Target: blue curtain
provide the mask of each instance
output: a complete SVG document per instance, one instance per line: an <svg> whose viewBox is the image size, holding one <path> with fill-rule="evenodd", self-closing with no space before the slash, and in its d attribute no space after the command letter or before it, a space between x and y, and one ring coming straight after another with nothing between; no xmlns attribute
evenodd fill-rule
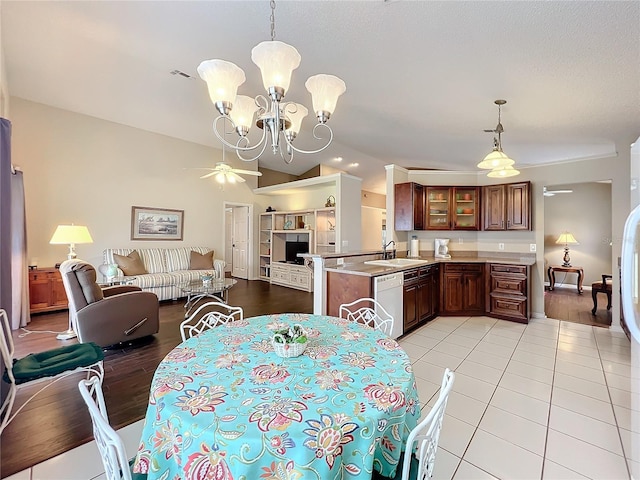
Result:
<svg viewBox="0 0 640 480"><path fill-rule="evenodd" d="M11 250L12 245L11 232L11 182L12 172L10 142L11 132L11 121L0 117L0 307L6 311L10 320L12 317L12 283Z"/></svg>

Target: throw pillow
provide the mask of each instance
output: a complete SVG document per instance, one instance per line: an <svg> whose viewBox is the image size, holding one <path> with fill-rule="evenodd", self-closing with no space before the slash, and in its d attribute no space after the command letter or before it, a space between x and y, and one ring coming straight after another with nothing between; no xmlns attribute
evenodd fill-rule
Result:
<svg viewBox="0 0 640 480"><path fill-rule="evenodd" d="M114 254L114 260L118 265L118 266L123 272L125 276L131 276L144 274L148 273L146 270L138 252L135 250L126 256Z"/></svg>
<svg viewBox="0 0 640 480"><path fill-rule="evenodd" d="M209 270L213 268L213 258L214 252L213 250L203 254L193 251L190 252L190 262L189 269L194 270Z"/></svg>

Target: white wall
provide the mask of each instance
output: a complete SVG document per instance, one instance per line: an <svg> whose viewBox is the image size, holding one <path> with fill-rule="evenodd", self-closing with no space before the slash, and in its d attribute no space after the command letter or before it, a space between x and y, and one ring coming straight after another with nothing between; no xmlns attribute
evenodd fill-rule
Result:
<svg viewBox="0 0 640 480"><path fill-rule="evenodd" d="M9 89L6 71L4 53L2 41L2 8L0 8L0 117L9 118Z"/></svg>
<svg viewBox="0 0 640 480"><path fill-rule="evenodd" d="M95 243L77 246L78 257L97 265L102 263L102 251L106 248L135 248L193 246L209 246L215 248L217 259L224 256L223 232L224 200L240 203L251 203L255 200L251 189L257 184L255 177L248 178L246 183L221 187L212 179L198 179L204 172L193 167L210 167L221 159L221 151L215 149L12 97L11 117L13 125L12 147L13 161L23 168L25 185L28 247L28 258L37 257L39 267L51 266L66 259L67 247L48 243L57 225L73 223L87 225ZM130 241L131 206L184 209L184 241Z"/></svg>

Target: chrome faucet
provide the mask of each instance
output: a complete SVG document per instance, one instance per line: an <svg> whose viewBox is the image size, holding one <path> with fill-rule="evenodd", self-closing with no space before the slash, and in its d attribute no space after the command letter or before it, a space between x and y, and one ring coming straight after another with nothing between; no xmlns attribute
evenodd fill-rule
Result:
<svg viewBox="0 0 640 480"><path fill-rule="evenodd" d="M383 245L383 259L395 258L396 254L396 250L395 245L396 247L396 242L392 240L385 245ZM388 247L392 244L393 244L393 248L394 249L389 252L387 251L387 247Z"/></svg>

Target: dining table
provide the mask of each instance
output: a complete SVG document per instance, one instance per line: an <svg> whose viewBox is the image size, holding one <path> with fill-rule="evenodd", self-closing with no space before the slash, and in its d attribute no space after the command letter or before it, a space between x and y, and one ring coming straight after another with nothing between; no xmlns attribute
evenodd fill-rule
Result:
<svg viewBox="0 0 640 480"><path fill-rule="evenodd" d="M212 479L271 480L370 478L374 470L386 477L394 477L408 435L420 419L420 406L411 360L397 342L380 331L353 321L325 315L286 313L245 318L212 328L177 345L158 365L152 381L142 434L134 464L134 472L147 474L147 479L188 480ZM276 354L272 341L275 331L290 328L300 324L307 338L307 347L301 355L287 358Z"/></svg>

